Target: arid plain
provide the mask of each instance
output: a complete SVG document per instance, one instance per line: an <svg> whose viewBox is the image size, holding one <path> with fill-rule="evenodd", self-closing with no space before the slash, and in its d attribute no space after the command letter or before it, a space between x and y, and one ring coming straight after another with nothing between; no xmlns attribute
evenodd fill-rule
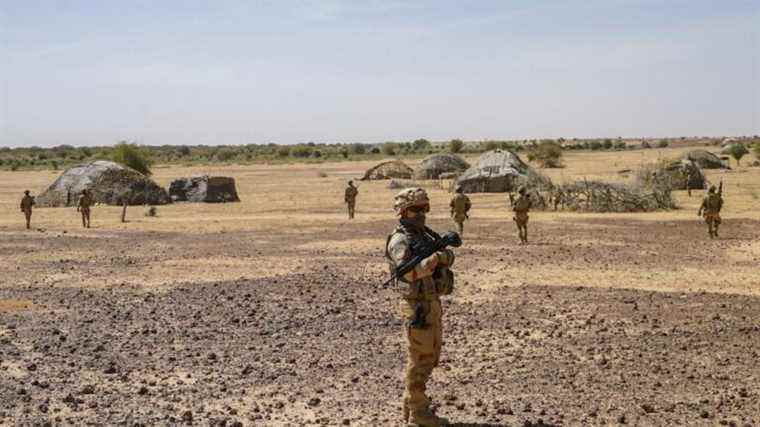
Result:
<svg viewBox="0 0 760 427"><path fill-rule="evenodd" d="M361 182L356 220L347 221L342 196L346 181L362 176L370 161L316 164L155 167L154 179L164 186L177 177L206 173L235 177L242 202L226 204L177 204L158 207L158 217L145 217L143 207L129 207L126 223L119 223L121 208L95 206L90 229L83 229L74 208L36 209L31 230L25 231L18 203L24 189L40 194L61 172L0 172L0 424L137 424L220 423L244 425L399 425L404 353L396 295L380 286L389 274L382 247L395 222L388 182ZM758 425L760 417L760 168L741 167L726 171L706 171L710 182L723 181L726 201L720 239L711 240L697 212L702 192L675 194L681 208L667 213L609 214L539 211L531 213L530 246L520 246L505 194L470 194L474 206L456 259L457 287L444 305L444 357L429 386L439 414L464 425L717 425ZM557 182L587 178L619 181L629 178L617 172L653 160L678 156L685 147L615 152L566 152L564 169L542 170ZM453 227L447 215L450 193L437 182L426 182L432 197L431 227L442 231Z"/></svg>

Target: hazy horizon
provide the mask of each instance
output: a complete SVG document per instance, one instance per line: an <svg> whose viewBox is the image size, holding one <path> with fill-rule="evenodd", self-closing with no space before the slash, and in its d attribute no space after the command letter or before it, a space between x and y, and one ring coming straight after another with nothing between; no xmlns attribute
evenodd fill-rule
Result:
<svg viewBox="0 0 760 427"><path fill-rule="evenodd" d="M464 6L458 1L336 0L187 2L183 1L107 3L81 1L57 2L0 1L0 146L103 146L126 140L148 145L222 145L408 141L423 137L432 141L539 138L729 136L760 134L760 95L759 60L760 2L731 0L719 3L707 1L590 0L584 1L478 1Z"/></svg>

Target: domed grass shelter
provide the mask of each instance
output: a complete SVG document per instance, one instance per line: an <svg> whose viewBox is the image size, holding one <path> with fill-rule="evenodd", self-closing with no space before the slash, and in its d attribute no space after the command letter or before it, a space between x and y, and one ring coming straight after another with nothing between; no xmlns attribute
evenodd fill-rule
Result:
<svg viewBox="0 0 760 427"><path fill-rule="evenodd" d="M520 185L526 184L538 187L551 184L548 180L537 173L516 154L510 151L497 149L482 154L478 160L477 164L469 168L457 179L456 184L462 187L464 193L495 192L512 192L517 190Z"/></svg>
<svg viewBox="0 0 760 427"><path fill-rule="evenodd" d="M381 180L397 178L398 179L411 179L413 174L414 170L403 162L399 160L391 160L389 161L385 161L380 163L366 171L361 180Z"/></svg>
<svg viewBox="0 0 760 427"><path fill-rule="evenodd" d="M36 198L37 205L44 207L75 206L83 189L90 190L95 202L111 205L122 205L125 198L128 205L159 205L171 203L171 199L166 190L146 176L132 169L113 162L100 160L75 166L68 169L44 192Z"/></svg>
<svg viewBox="0 0 760 427"><path fill-rule="evenodd" d="M690 161L695 162L698 167L704 169L728 169L729 165L725 162L717 155L705 150L692 150L684 154L683 159Z"/></svg>
<svg viewBox="0 0 760 427"><path fill-rule="evenodd" d="M440 179L442 174L454 174L458 175L467 170L470 166L467 162L460 157L454 154L436 154L423 159L414 172L414 178L419 180L432 179Z"/></svg>

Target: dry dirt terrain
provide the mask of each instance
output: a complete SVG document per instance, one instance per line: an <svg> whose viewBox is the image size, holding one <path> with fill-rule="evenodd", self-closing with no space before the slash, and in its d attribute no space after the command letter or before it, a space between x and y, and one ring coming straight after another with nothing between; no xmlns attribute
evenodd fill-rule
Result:
<svg viewBox="0 0 760 427"><path fill-rule="evenodd" d="M347 221L341 197L346 180L361 175L368 162L311 165L267 165L155 169L155 179L164 186L177 177L203 172L236 177L241 204L179 204L158 207L158 217L144 217L142 207L129 208L127 224L119 223L120 208L100 206L93 208L93 228L83 230L74 208L37 209L31 231L26 231L17 205L25 187L38 195L58 174L53 172L0 172L0 424L109 425L399 425L404 353L395 292L380 286L388 276L382 246L395 221L387 182L361 184L356 221ZM707 172L710 181L724 180L726 199L720 238L712 241L696 213L700 197L678 192L679 210L644 214L584 214L568 212L534 212L531 217L531 245L520 246L503 194L472 195L474 206L456 262L457 290L444 304L444 357L429 386L438 413L461 425L760 425L760 168ZM617 171L660 157L676 157L682 148L608 153L569 153L564 168L547 172L556 181L584 178L621 180ZM432 198L431 227L448 230L448 193L430 182Z"/></svg>

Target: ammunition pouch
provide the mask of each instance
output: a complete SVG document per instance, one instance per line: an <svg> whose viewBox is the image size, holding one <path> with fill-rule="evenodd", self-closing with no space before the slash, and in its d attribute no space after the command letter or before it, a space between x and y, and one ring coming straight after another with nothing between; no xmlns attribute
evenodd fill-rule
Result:
<svg viewBox="0 0 760 427"><path fill-rule="evenodd" d="M453 292L454 288L454 283L455 279L453 271L446 267L437 267L433 275L433 279L435 284L436 290L439 295L449 295Z"/></svg>

